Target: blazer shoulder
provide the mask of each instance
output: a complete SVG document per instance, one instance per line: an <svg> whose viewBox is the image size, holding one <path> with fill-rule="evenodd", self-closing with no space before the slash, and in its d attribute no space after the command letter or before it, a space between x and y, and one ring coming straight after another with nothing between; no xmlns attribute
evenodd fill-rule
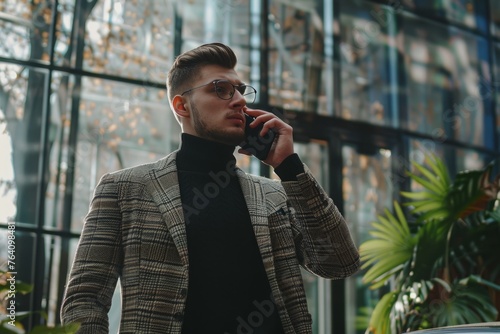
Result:
<svg viewBox="0 0 500 334"><path fill-rule="evenodd" d="M259 182L266 192L272 191L273 192L277 191L280 192L285 192L280 180L272 179L267 177L250 174L246 174L255 182Z"/></svg>
<svg viewBox="0 0 500 334"><path fill-rule="evenodd" d="M151 172L166 169L170 166L170 167L175 169L176 167L175 160L176 150L165 157L154 162L139 165L123 169L109 173L114 178L116 182L136 182L141 183L151 178Z"/></svg>
<svg viewBox="0 0 500 334"><path fill-rule="evenodd" d="M267 210L270 212L274 212L279 209L284 207L288 201L288 197L286 192L279 180L271 179L266 177L247 174L249 178L253 181L255 185L259 184L258 188L260 188L265 199Z"/></svg>

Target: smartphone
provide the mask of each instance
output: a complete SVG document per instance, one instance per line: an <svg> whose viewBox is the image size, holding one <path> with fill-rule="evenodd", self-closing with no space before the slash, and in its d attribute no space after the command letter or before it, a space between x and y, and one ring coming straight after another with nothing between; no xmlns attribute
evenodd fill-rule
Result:
<svg viewBox="0 0 500 334"><path fill-rule="evenodd" d="M261 160L265 160L267 157L275 139L276 133L271 129L263 136L260 135L260 132L263 128L263 122L254 128L250 128L249 124L256 118L249 115L245 114L246 121L245 128L245 139L240 145L241 148L247 151Z"/></svg>

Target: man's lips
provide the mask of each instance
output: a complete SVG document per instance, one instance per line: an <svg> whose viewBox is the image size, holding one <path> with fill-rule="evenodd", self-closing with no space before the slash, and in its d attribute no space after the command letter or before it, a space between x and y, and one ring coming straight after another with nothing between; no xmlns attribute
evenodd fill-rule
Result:
<svg viewBox="0 0 500 334"><path fill-rule="evenodd" d="M243 116L243 115L238 114L234 114L227 118L234 121L238 121L242 123L246 122L245 121L244 117Z"/></svg>

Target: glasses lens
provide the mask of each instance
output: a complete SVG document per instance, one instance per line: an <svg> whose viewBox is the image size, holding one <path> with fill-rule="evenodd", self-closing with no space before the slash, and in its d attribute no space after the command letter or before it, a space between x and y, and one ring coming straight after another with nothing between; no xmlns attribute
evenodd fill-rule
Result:
<svg viewBox="0 0 500 334"><path fill-rule="evenodd" d="M226 81L219 81L215 83L215 85L216 91L219 97L222 99L226 100L231 99L234 94L234 88L232 84Z"/></svg>
<svg viewBox="0 0 500 334"><path fill-rule="evenodd" d="M238 91L242 94L245 99L247 103L253 103L255 99L256 95L256 92L254 88L250 86L244 85L238 87Z"/></svg>
<svg viewBox="0 0 500 334"><path fill-rule="evenodd" d="M215 89L217 94L220 99L228 100L232 98L235 92L236 88L240 94L244 97L247 103L254 103L256 96L256 92L254 88L250 86L246 85L241 85L235 86L231 83L227 81L221 81L223 80L215 82Z"/></svg>

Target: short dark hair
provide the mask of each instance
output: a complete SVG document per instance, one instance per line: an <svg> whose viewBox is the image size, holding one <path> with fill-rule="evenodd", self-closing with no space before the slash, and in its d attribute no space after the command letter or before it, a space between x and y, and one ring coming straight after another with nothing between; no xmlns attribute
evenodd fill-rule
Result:
<svg viewBox="0 0 500 334"><path fill-rule="evenodd" d="M182 90L187 89L184 84L193 82L201 67L208 65L217 65L229 69L234 69L236 65L237 61L236 55L231 48L221 43L210 43L201 45L193 49L180 54L175 60L167 74L167 82L168 98L171 101L175 95L181 93Z"/></svg>

